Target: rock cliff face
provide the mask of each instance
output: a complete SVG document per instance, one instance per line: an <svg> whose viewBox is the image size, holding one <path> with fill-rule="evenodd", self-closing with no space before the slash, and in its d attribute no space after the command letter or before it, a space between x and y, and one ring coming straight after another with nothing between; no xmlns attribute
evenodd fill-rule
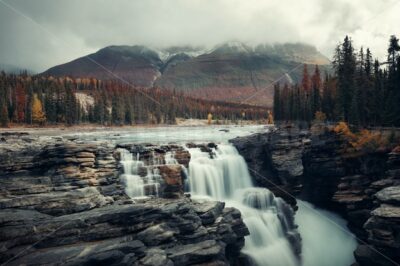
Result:
<svg viewBox="0 0 400 266"><path fill-rule="evenodd" d="M301 192L303 184L301 180L303 176L304 169L302 159L304 149L310 142L308 138L309 133L295 128L291 128L286 130L274 130L267 134L255 134L251 136L233 139L231 141L245 159L255 182L260 186L266 187L272 191L275 195L283 198L293 206L297 205L294 197Z"/></svg>
<svg viewBox="0 0 400 266"><path fill-rule="evenodd" d="M0 150L0 262L9 265L163 265L242 265L240 251L244 244L244 238L249 232L242 220L240 212L233 208L226 208L222 202L209 202L200 204L192 201L181 193L175 194L162 193L169 198L153 198L133 201L126 195L120 179L119 146L105 142L82 143L78 141L55 138L44 138L34 139L29 136L9 135L1 137ZM161 175L165 183L164 192L177 185L183 193L183 177L174 164L165 166L159 166ZM166 151L176 150L176 159L184 165L188 163L190 158L178 148L170 147L148 147L130 146L129 149L141 149L140 156L154 152L165 155Z"/></svg>
<svg viewBox="0 0 400 266"><path fill-rule="evenodd" d="M396 149L390 152L384 151L379 151L367 153L354 153L350 154L343 152L343 142L340 137L328 130L308 131L303 131L291 127L278 129L271 132L231 140L248 162L255 181L259 184L267 187L274 191L280 191L283 197L291 204L295 204L294 196L307 200L321 207L329 209L341 214L349 223L349 227L361 242L354 254L359 265L396 265L392 262L400 264L400 221L399 217L400 209L399 195L400 191L400 152Z"/></svg>

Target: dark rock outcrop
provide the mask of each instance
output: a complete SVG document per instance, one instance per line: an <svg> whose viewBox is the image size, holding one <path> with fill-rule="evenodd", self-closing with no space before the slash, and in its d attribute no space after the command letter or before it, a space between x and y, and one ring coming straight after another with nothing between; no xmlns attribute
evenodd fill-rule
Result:
<svg viewBox="0 0 400 266"><path fill-rule="evenodd" d="M290 127L285 130L275 129L268 133L264 134L255 134L251 136L232 139L230 142L236 147L239 152L245 159L253 178L257 185L267 188L272 191L275 195L284 199L294 207L296 204L295 196L301 192L302 186L301 180L303 176L304 169L302 159L304 148L309 145L308 132L299 130L298 128Z"/></svg>
<svg viewBox="0 0 400 266"><path fill-rule="evenodd" d="M400 155L399 151L388 152L384 150L379 150L372 152L346 152L344 140L333 132L322 127L306 132L290 127L282 127L271 132L234 139L231 141L248 162L253 177L257 184L271 189L275 194L280 196L279 191L284 190L282 197L291 204L295 204L292 195L300 197L321 207L329 209L339 213L347 219L349 227L361 242L354 254L359 265L396 265L392 262L400 264L400 221L399 217L400 169Z"/></svg>
<svg viewBox="0 0 400 266"><path fill-rule="evenodd" d="M10 265L166 265L238 265L241 258L240 251L244 244L244 236L249 234L238 210L233 208L225 208L224 203L216 202L197 203L183 196L183 178L181 165L177 164L164 165L160 164L149 166L157 168L164 182L161 195L168 198L152 198L132 201L125 193L120 177L120 155L115 145L105 142L82 143L76 140L65 140L61 138L44 138L34 139L29 136L4 136L5 140L0 146L0 263ZM139 154L149 161L155 159L148 153L163 154L174 151L176 160L184 165L189 163L190 156L181 149L172 145L168 147L152 147L152 152L145 149Z"/></svg>
<svg viewBox="0 0 400 266"><path fill-rule="evenodd" d="M17 209L3 209L0 215L1 227L0 231L2 252L1 261L6 262L10 260L9 265L39 265L43 264L94 265L100 264L117 265L125 265L137 263L137 265L159 265L164 262L173 265L191 265L197 263L221 262L226 265L238 255L244 244L244 236L249 233L241 218L240 212L232 208L226 208L218 202L207 202L209 208L205 209L199 204L183 198L179 200L169 200L155 199L136 204L111 205L82 212L55 217L44 215L36 211L29 211ZM24 251L29 245L34 245L28 250ZM28 216L30 220L24 220ZM230 257L225 256L228 252Z"/></svg>

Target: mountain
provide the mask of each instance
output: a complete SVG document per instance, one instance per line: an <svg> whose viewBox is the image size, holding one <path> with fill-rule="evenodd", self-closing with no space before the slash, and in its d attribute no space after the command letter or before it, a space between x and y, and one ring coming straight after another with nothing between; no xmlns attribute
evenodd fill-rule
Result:
<svg viewBox="0 0 400 266"><path fill-rule="evenodd" d="M163 67L163 62L155 51L143 46L109 46L87 56L82 57L67 63L53 67L44 72L45 75L58 76L85 77L92 77L104 80L121 78L137 86L148 87L152 86L155 79L161 75L159 70Z"/></svg>
<svg viewBox="0 0 400 266"><path fill-rule="evenodd" d="M281 82L297 82L301 76L302 69L299 63L326 65L330 63L326 57L317 51L315 47L303 44L258 45L254 47L238 42L229 42L217 46L213 49L207 50L201 47L181 46L171 47L164 49L153 49L143 46L108 46L95 53L77 59L68 63L53 67L41 74L55 76L92 77L104 80L113 79L122 79L136 86L145 87L154 86L174 90L183 91L191 96L207 99L247 103L268 106L272 105L273 87L271 83L279 78Z"/></svg>

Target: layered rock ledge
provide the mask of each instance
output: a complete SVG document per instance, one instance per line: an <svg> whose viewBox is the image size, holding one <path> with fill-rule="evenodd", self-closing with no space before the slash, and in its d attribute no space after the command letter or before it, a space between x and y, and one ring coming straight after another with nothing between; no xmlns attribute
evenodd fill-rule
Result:
<svg viewBox="0 0 400 266"><path fill-rule="evenodd" d="M180 148L171 146L160 147L144 146L119 146L106 142L82 143L78 141L59 138L32 138L28 135L11 135L3 136L0 151L0 264L13 265L172 265L242 265L245 258L240 255L240 251L244 244L244 237L250 233L242 220L240 212L234 208L227 208L220 202L198 203L183 195L184 178L176 165L154 165L160 169L164 185L161 195L166 198L152 198L132 201L125 193L124 185L120 179L121 169L118 148L138 149L139 156L156 153L164 160L166 151L175 152L175 158L182 165L187 165L190 159Z"/></svg>

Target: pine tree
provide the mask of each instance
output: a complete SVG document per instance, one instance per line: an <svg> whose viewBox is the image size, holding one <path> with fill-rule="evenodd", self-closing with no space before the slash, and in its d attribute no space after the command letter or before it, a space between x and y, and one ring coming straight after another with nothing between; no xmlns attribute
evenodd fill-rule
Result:
<svg viewBox="0 0 400 266"><path fill-rule="evenodd" d="M315 114L317 111L321 111L321 93L320 95L321 87L321 78L319 68L317 64L315 67L314 73L311 79L311 89L312 87L311 94L311 112L312 116L315 116Z"/></svg>
<svg viewBox="0 0 400 266"><path fill-rule="evenodd" d="M16 90L16 95L15 99L16 103L16 122L24 122L25 120L25 113L26 99L26 95L25 90L22 85L23 84L18 83L15 90Z"/></svg>
<svg viewBox="0 0 400 266"><path fill-rule="evenodd" d="M274 92L273 109L273 114L276 121L282 120L281 119L281 111L280 113L281 107L281 101L280 92L279 83L274 85Z"/></svg>
<svg viewBox="0 0 400 266"><path fill-rule="evenodd" d="M309 96L308 95L310 91L310 80L308 72L307 64L304 64L303 69L302 83L302 87L307 96Z"/></svg>
<svg viewBox="0 0 400 266"><path fill-rule="evenodd" d="M298 85L296 84L295 84L291 86L290 91L289 108L290 106L290 118L291 120L296 121L300 119L300 113L299 115L300 109L300 89Z"/></svg>
<svg viewBox="0 0 400 266"><path fill-rule="evenodd" d="M386 111L384 115L384 123L389 126L398 125L400 121L399 122L400 103L399 105L400 97L400 90L398 82L397 77L398 72L397 61L399 57L399 53L400 49L399 40L396 36L392 35L390 38L388 52L388 76L386 85L387 85L386 92L387 90L387 107Z"/></svg>
<svg viewBox="0 0 400 266"><path fill-rule="evenodd" d="M115 94L112 99L112 105L111 116L112 124L122 126L125 119L125 113L124 106L120 100Z"/></svg>
<svg viewBox="0 0 400 266"><path fill-rule="evenodd" d="M289 97L290 99L289 91L289 87L287 83L285 83L280 95L281 107L281 119L284 120L290 120L290 114Z"/></svg>
<svg viewBox="0 0 400 266"><path fill-rule="evenodd" d="M75 95L69 83L66 83L65 94L65 121L68 125L72 125L76 123L77 121L77 108L79 108Z"/></svg>
<svg viewBox="0 0 400 266"><path fill-rule="evenodd" d="M44 107L47 119L48 122L55 123L57 122L57 107L55 98L55 94L53 90L53 87L50 87L48 91L45 95Z"/></svg>
<svg viewBox="0 0 400 266"><path fill-rule="evenodd" d="M0 126L3 127L8 127L9 120L7 103L6 102L6 90L1 87L1 83L0 85Z"/></svg>
<svg viewBox="0 0 400 266"><path fill-rule="evenodd" d="M351 39L347 35L340 47L340 48L335 51L340 53L334 57L334 65L335 73L338 78L337 105L338 109L338 113L341 119L345 121L349 120L350 109L352 104L352 100L354 85L354 79L356 62L353 48Z"/></svg>
<svg viewBox="0 0 400 266"><path fill-rule="evenodd" d="M328 120L336 120L337 116L335 113L335 99L336 101L335 94L336 82L336 78L333 78L326 73L324 82L323 87L322 106L322 110L326 115Z"/></svg>
<svg viewBox="0 0 400 266"><path fill-rule="evenodd" d="M399 50L400 52L400 48L399 39L394 35L390 36L389 45L387 52L388 52L388 56L389 70L394 70L397 61L398 55Z"/></svg>
<svg viewBox="0 0 400 266"><path fill-rule="evenodd" d="M33 88L29 86L28 93L26 104L26 110L25 119L27 124L33 124L33 110L32 112L33 107L34 97Z"/></svg>

